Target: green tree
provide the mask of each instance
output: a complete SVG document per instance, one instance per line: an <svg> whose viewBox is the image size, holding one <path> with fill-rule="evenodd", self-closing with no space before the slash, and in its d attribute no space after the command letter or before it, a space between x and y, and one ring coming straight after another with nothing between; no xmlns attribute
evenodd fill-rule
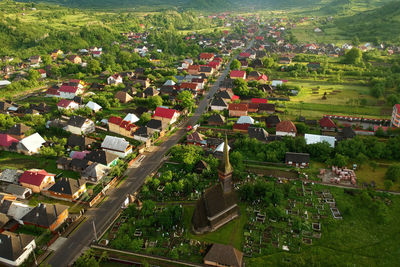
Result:
<svg viewBox="0 0 400 267"><path fill-rule="evenodd" d="M162 97L157 95L158 96L153 96L149 99L148 103L150 108L155 109L157 107L162 105L163 104L163 100Z"/></svg>
<svg viewBox="0 0 400 267"><path fill-rule="evenodd" d="M100 62L94 59L92 59L88 61L87 67L87 71L92 74L97 74L101 72L102 70L100 63Z"/></svg>
<svg viewBox="0 0 400 267"><path fill-rule="evenodd" d="M362 51L359 49L355 47L354 47L348 51L345 55L345 60L344 58L345 63L350 64L357 64L361 63L362 57Z"/></svg>
<svg viewBox="0 0 400 267"><path fill-rule="evenodd" d="M144 125L151 120L151 114L147 112L143 113L140 117L140 121L139 121L141 125Z"/></svg>
<svg viewBox="0 0 400 267"><path fill-rule="evenodd" d="M239 60L235 59L234 59L231 64L230 67L231 70L239 70L241 68L241 64Z"/></svg>
<svg viewBox="0 0 400 267"><path fill-rule="evenodd" d="M391 165L387 170L385 175L385 179L390 180L393 182L395 182L399 180L400 176L400 164L394 164L396 165Z"/></svg>
<svg viewBox="0 0 400 267"><path fill-rule="evenodd" d="M191 92L186 90L185 90L183 91L182 91L178 94L177 99L181 104L184 108L187 108L190 113L192 109L195 104L195 101Z"/></svg>

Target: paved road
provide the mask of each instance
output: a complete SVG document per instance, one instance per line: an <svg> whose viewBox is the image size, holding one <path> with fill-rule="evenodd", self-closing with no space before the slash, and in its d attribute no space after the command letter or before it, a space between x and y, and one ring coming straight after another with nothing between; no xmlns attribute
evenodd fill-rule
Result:
<svg viewBox="0 0 400 267"><path fill-rule="evenodd" d="M153 152L148 155L142 162L139 168L130 169L127 180L118 188L109 189L108 194L109 197L100 207L92 209L85 214L90 217L74 232L58 250L53 253L47 261L51 266L58 267L67 266L73 263L85 248L90 245L94 238L93 220L95 222L95 226L98 233L106 229L110 222L118 212L128 193L132 194L138 190L142 185L146 177L156 170L163 158L170 148L177 144L180 139L184 136L187 126L196 124L203 112L205 112L208 106L208 102L217 91L219 87L220 82L226 78L230 70L229 66L231 62L236 56L228 63L226 68L215 83L210 89L207 96L200 102L193 116L184 124L182 128L175 133ZM250 48L254 43L254 38L249 44L246 49Z"/></svg>

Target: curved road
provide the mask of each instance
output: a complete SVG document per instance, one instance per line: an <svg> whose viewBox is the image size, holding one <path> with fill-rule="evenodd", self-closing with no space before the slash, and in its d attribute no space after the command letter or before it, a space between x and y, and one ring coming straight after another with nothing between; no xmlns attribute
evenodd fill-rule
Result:
<svg viewBox="0 0 400 267"><path fill-rule="evenodd" d="M184 136L188 125L195 125L198 121L200 117L206 110L208 106L208 102L218 90L220 82L226 78L230 70L230 64L237 56L231 59L226 68L210 89L207 95L199 104L194 114L181 128L154 151L147 156L142 162L139 168L128 170L128 179L118 188L112 188L106 193L109 197L100 207L91 209L84 215L90 218L81 224L77 230L70 235L67 239L49 258L46 262L52 266L59 267L71 265L90 244L94 239L93 220L98 233L103 232L115 216L119 211L125 199L127 194L132 194L138 190L143 184L146 177L156 170L166 153ZM254 43L253 38L248 45L246 50L252 47Z"/></svg>

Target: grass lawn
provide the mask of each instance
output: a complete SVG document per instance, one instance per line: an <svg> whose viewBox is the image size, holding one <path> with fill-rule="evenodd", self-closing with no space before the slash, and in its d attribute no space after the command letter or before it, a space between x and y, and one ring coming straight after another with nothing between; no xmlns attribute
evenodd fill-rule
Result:
<svg viewBox="0 0 400 267"><path fill-rule="evenodd" d="M381 204L385 209L383 221L371 208L377 200L364 201L358 194L362 191L355 191L355 195L345 193L344 189L338 188L329 188L336 201L337 205L343 216L343 220L334 220L330 215L328 219L322 221L322 235L321 239L313 239L313 245L302 245L300 250L286 252L280 251L258 257L245 258L246 266L363 266L397 266L400 253L399 243L397 241L400 237L400 226L398 223L398 215L400 211L400 196L391 196L387 197L383 196L378 197L380 202L385 199L391 199L391 204ZM314 188L326 189L326 187L319 185L315 185Z"/></svg>
<svg viewBox="0 0 400 267"><path fill-rule="evenodd" d="M341 84L335 84L327 83L319 81L295 81L289 80L288 85L295 85L300 86L301 90L298 96L291 97L291 101L296 102L304 101L304 103L320 103L332 105L347 105L349 99L353 99L358 100L362 98L366 99L370 104L376 104L377 100L369 95L369 88L366 86L357 85ZM321 100L325 92L327 93L327 100Z"/></svg>
<svg viewBox="0 0 400 267"><path fill-rule="evenodd" d="M242 247L244 240L244 234L243 236L244 227L248 219L246 215L245 208L245 204L240 206L241 213L240 217L230 222L223 226L218 230L214 232L201 235L195 235L191 233L188 233L188 238L206 242L211 243L220 243L230 245L240 250ZM194 206L185 206L184 209L184 221L186 229L191 229L191 220L194 210Z"/></svg>
<svg viewBox="0 0 400 267"><path fill-rule="evenodd" d="M378 162L378 167L374 170L369 164L365 164L360 167L356 172L356 173L358 180L359 185L360 185L364 182L368 183L369 184L373 181L375 182L376 186L376 188L381 189L385 189L384 182L384 178L387 170L389 166L387 163L383 164ZM400 189L400 182L398 181L393 183L393 186L389 189L395 191L399 191ZM396 162L391 162L394 163Z"/></svg>
<svg viewBox="0 0 400 267"><path fill-rule="evenodd" d="M79 174L73 171L68 171L57 169L56 159L43 157L38 155L29 156L17 153L5 151L0 151L0 169L12 168L14 169L25 170L34 168L37 169L45 169L47 172L56 174L63 173L63 177L75 178L79 178L80 176Z"/></svg>

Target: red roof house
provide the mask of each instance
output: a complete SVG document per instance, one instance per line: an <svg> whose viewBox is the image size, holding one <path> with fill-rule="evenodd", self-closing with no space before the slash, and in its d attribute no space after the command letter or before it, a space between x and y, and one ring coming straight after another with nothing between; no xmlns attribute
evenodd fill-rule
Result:
<svg viewBox="0 0 400 267"><path fill-rule="evenodd" d="M267 76L264 74L263 74L257 78L257 81L264 83L268 81L268 76Z"/></svg>
<svg viewBox="0 0 400 267"><path fill-rule="evenodd" d="M19 141L18 139L14 138L11 136L7 134L0 134L0 146L3 147L8 148L14 143L18 143Z"/></svg>
<svg viewBox="0 0 400 267"><path fill-rule="evenodd" d="M241 78L242 79L246 79L246 72L244 71L236 70L232 70L230 74L230 78L235 79Z"/></svg>
<svg viewBox="0 0 400 267"><path fill-rule="evenodd" d="M77 109L79 108L79 104L74 101L65 99L61 99L57 104L58 109L67 109L72 110Z"/></svg>
<svg viewBox="0 0 400 267"><path fill-rule="evenodd" d="M291 136L295 137L297 133L297 129L293 122L292 122L288 120L287 121L283 121L278 123L276 126L276 135L281 136Z"/></svg>
<svg viewBox="0 0 400 267"><path fill-rule="evenodd" d="M19 179L20 184L25 187L30 188L35 193L39 193L46 187L55 183L54 174L47 173L45 170L41 170L33 169L24 172Z"/></svg>
<svg viewBox="0 0 400 267"><path fill-rule="evenodd" d="M319 122L320 124L320 128L321 126L322 130L327 131L335 131L336 127L337 128L335 123L328 117L323 117Z"/></svg>
<svg viewBox="0 0 400 267"><path fill-rule="evenodd" d="M259 104L264 103L268 103L268 100L267 99L259 98L252 98L251 101L251 103L255 103Z"/></svg>
<svg viewBox="0 0 400 267"><path fill-rule="evenodd" d="M252 55L251 54L246 52L242 52L242 54L241 52L239 56L242 58L248 58Z"/></svg>
<svg viewBox="0 0 400 267"><path fill-rule="evenodd" d="M173 109L166 108L162 107L157 107L154 113L153 118L153 119L157 119L162 121L163 122L167 122L170 124L174 123L177 119L179 117L179 113L177 110Z"/></svg>
<svg viewBox="0 0 400 267"><path fill-rule="evenodd" d="M229 116L234 117L247 116L248 110L248 105L246 104L236 104L232 103L234 104L229 104L228 108L229 112Z"/></svg>
<svg viewBox="0 0 400 267"><path fill-rule="evenodd" d="M212 61L214 59L215 55L212 53L201 53L199 58L201 59L199 60L204 60L208 62Z"/></svg>

